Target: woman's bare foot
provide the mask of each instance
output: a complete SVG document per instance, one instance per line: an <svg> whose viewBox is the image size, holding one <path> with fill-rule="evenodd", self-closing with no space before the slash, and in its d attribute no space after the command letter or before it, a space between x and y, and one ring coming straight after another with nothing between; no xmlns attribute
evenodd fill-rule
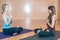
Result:
<svg viewBox="0 0 60 40"><path fill-rule="evenodd" d="M45 31L49 32L51 31L47 30Z"/></svg>
<svg viewBox="0 0 60 40"><path fill-rule="evenodd" d="M12 34L15 35L17 35L17 33Z"/></svg>
<svg viewBox="0 0 60 40"><path fill-rule="evenodd" d="M38 33L42 30L38 30L37 33Z"/></svg>

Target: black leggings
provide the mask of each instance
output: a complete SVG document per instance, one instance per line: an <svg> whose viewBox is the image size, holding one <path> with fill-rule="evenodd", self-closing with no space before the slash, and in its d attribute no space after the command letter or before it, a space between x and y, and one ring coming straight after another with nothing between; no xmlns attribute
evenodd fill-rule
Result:
<svg viewBox="0 0 60 40"><path fill-rule="evenodd" d="M3 30L4 35L13 35L14 33L18 33L18 34L22 32L23 28L21 27L18 28L16 27L12 28L4 29Z"/></svg>
<svg viewBox="0 0 60 40"><path fill-rule="evenodd" d="M41 29L36 29L33 31L37 34L39 35L37 36L42 37L49 36L53 36L54 34L54 33L50 31L51 32L45 31L47 30L43 31ZM39 30L41 30L38 34L37 32Z"/></svg>

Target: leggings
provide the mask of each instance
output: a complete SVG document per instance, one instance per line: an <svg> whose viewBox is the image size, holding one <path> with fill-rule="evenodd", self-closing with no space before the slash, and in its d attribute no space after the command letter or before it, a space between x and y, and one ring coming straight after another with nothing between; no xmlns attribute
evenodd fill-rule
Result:
<svg viewBox="0 0 60 40"><path fill-rule="evenodd" d="M4 35L13 35L14 33L18 33L18 34L22 32L23 28L21 27L18 28L16 27L12 28L4 29L3 30Z"/></svg>
<svg viewBox="0 0 60 40"><path fill-rule="evenodd" d="M36 29L33 31L37 34L38 34L39 38L40 37L52 36L54 35L54 33L50 31L51 32L45 31L47 30L43 31L42 30L38 33L36 32L41 29Z"/></svg>

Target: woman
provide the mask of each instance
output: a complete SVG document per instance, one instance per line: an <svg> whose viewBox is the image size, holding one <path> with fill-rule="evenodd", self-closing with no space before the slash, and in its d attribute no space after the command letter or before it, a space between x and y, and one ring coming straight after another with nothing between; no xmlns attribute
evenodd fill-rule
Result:
<svg viewBox="0 0 60 40"><path fill-rule="evenodd" d="M9 12L9 5L7 4L3 4L2 7L3 12L2 13L2 19L3 29L3 33L6 35L13 35L21 33L23 29L22 27L17 27L11 28L12 26L12 18L13 18L11 14Z"/></svg>
<svg viewBox="0 0 60 40"><path fill-rule="evenodd" d="M47 29L43 30L42 28L38 29L36 29L33 31L37 34L38 34L39 37L50 36L54 36L55 34L55 24L56 20L55 15L55 7L53 6L49 6L48 9L49 17L48 15L47 24Z"/></svg>

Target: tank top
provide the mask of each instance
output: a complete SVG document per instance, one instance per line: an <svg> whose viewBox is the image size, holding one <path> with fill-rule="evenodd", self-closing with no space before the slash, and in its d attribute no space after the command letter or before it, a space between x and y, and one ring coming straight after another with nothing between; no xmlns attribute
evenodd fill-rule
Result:
<svg viewBox="0 0 60 40"><path fill-rule="evenodd" d="M4 29L11 28L12 24L12 20L7 26L4 20L2 20L3 28ZM7 19L8 22L10 20L10 16L8 16Z"/></svg>
<svg viewBox="0 0 60 40"><path fill-rule="evenodd" d="M52 16L55 15L51 13L50 15L49 13L48 19L50 24L52 24ZM55 31L55 25L54 23L54 28L51 28L47 23L48 28L47 26L47 29L54 33Z"/></svg>

